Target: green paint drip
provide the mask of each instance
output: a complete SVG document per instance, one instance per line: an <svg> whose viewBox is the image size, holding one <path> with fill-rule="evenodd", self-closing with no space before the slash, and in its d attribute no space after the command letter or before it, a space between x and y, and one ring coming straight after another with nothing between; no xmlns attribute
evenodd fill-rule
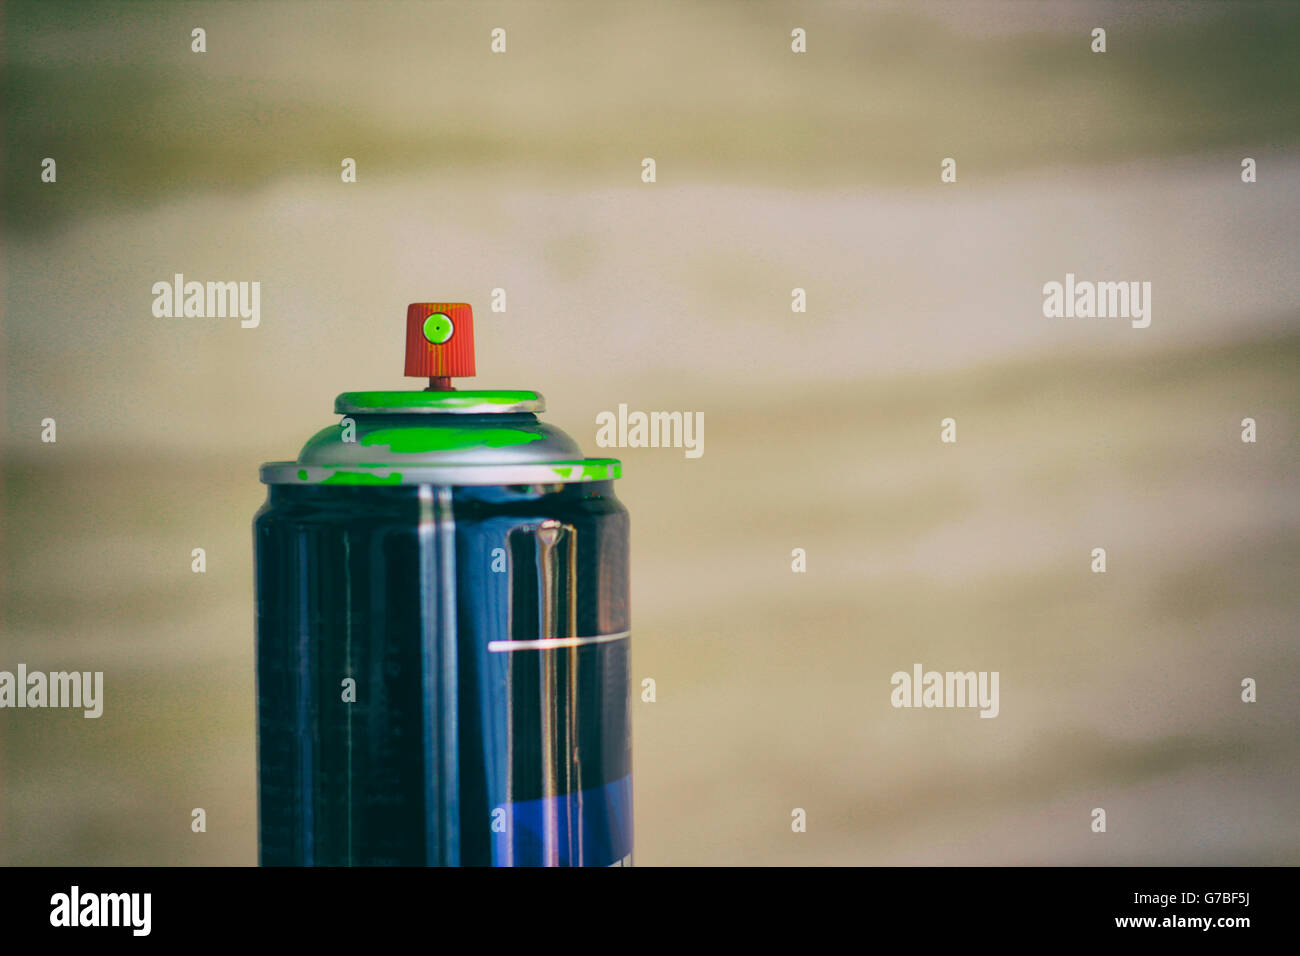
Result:
<svg viewBox="0 0 1300 956"><path fill-rule="evenodd" d="M393 472L385 476L381 476L363 472L338 471L323 480L320 484L333 485L400 485L402 480L402 473ZM300 472L300 476L304 473Z"/></svg>
<svg viewBox="0 0 1300 956"><path fill-rule="evenodd" d="M525 444L542 439L541 433L509 428L408 427L379 429L361 436L360 441L363 446L386 446L395 454L413 454L481 447L499 448Z"/></svg>
<svg viewBox="0 0 1300 956"><path fill-rule="evenodd" d="M298 469L297 475L300 480L305 481L308 479L308 472L304 469Z"/></svg>
<svg viewBox="0 0 1300 956"><path fill-rule="evenodd" d="M564 463L554 463L550 466L553 473L565 480L596 481L618 479L621 475L621 462L616 459L588 459L580 462Z"/></svg>

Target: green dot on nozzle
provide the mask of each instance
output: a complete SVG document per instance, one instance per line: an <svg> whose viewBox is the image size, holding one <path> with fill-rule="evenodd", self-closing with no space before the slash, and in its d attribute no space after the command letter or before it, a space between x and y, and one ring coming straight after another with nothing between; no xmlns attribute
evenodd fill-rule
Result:
<svg viewBox="0 0 1300 956"><path fill-rule="evenodd" d="M443 344L450 339L454 331L454 326L450 317L442 313L433 313L428 316L423 326L424 337L432 344Z"/></svg>

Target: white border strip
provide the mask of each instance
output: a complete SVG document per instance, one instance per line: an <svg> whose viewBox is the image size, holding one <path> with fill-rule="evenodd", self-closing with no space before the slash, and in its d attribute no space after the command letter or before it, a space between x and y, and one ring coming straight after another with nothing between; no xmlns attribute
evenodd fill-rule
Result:
<svg viewBox="0 0 1300 956"><path fill-rule="evenodd" d="M490 641L487 646L488 652L508 652L522 650L540 650L584 646L624 639L630 637L630 630L617 633L593 636L553 638L532 640Z"/></svg>

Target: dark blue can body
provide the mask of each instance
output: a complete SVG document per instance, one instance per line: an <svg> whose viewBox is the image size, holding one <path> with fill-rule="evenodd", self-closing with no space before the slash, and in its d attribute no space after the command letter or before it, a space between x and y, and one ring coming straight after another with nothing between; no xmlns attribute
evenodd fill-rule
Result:
<svg viewBox="0 0 1300 956"><path fill-rule="evenodd" d="M265 865L612 865L632 862L627 512L614 496L612 480L517 485L347 484L273 484L255 522L260 860Z"/></svg>

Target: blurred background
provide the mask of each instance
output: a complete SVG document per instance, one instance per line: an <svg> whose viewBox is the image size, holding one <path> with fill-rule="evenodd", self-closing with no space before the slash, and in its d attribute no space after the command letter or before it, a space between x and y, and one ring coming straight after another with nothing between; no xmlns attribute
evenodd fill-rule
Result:
<svg viewBox="0 0 1300 956"><path fill-rule="evenodd" d="M68 710L0 711L0 863L17 864L251 864L256 861L251 518L264 499L258 464L293 457L344 390L400 386L405 303L463 299L476 307L479 385L542 390L553 421L595 455L595 414L617 408L704 411L705 453L626 448L619 494L633 515L633 680L656 679L658 702L633 704L638 864L1292 864L1300 862L1297 433L1300 10L1289 4L1145 3L87 4L7 2L3 9L3 607L0 668L103 670L106 702L99 721ZM1001 672L1001 714L891 708L889 676L913 665ZM1152 282L1152 322L1043 318L1042 285L1066 276ZM261 321L154 318L152 284L180 272L190 280L261 281ZM1108 810L1108 834L1089 832L1091 808ZM1259 680L1259 703L1240 702L1242 678ZM1092 548L1107 548L1108 573L1090 573ZM190 832L191 808L206 808L208 833ZM488 52L492 28L507 30L507 53ZM942 158L957 159L957 183L940 184ZM57 444L40 442L42 418L57 419ZM944 417L957 420L957 444L938 441ZM791 573L791 549L807 549L807 574ZM1107 53L1090 52L1092 28L1107 29ZM42 158L57 159L57 183L40 182ZM207 549L207 574L190 572L194 547ZM1240 441L1243 417L1258 422L1258 443ZM1242 158L1257 160L1258 183L1241 182ZM793 28L807 30L807 54L790 52ZM642 158L657 160L657 183L641 183ZM357 160L357 183L340 181L343 157ZM790 832L794 807L807 810L807 833ZM507 290L507 312L489 311L493 288ZM791 313L793 288L807 290L807 313ZM190 52L194 27L206 30L207 53Z"/></svg>

